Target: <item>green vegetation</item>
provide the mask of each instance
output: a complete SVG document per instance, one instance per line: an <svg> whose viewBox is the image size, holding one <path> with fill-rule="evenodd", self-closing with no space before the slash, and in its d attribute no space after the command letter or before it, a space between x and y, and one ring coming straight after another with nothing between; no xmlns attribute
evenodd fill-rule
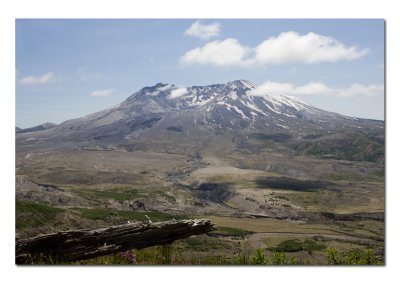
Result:
<svg viewBox="0 0 400 283"><path fill-rule="evenodd" d="M102 208L95 208L91 209L87 208L73 208L73 210L79 213L81 217L92 220L105 220L103 221L115 220L112 222L122 221L120 222L125 222L129 220L146 221L148 220L145 215L149 216L152 221L166 221L171 220L174 218L178 220L187 218L187 216L181 215L174 215L166 214L161 212L153 211L139 212L135 211L131 211L117 210Z"/></svg>
<svg viewBox="0 0 400 283"><path fill-rule="evenodd" d="M383 212L385 208L384 163L380 152L384 145L381 141L361 133L358 138L338 129L336 133L312 131L301 140L295 142L280 135L273 136L257 135L241 140L235 136L234 146L243 143L239 150L224 149L220 156L221 145L230 144L231 138L221 138L216 142L208 143L206 149L200 151L204 159L197 164L187 155L195 153L185 150L185 155L165 154L142 150L141 144L131 152L125 152L118 149L108 151L84 149L80 150L45 151L27 158L24 150L17 152L16 231L22 239L63 230L80 229L92 229L136 221L147 221L146 214L154 222L189 217L174 214L177 208L198 218L207 217L219 228L207 234L180 240L169 246L160 246L99 257L94 259L76 262L71 264L112 264L119 265L132 264L131 256L134 252L136 264L180 264L269 264L383 264L375 256L376 251L364 247L372 247L377 250L383 249L385 241L385 222L368 217L345 221L319 217L319 212L342 214ZM211 189L200 196L195 188L203 183L228 184L222 194ZM42 255L30 260L35 264L64 264L54 258L47 258ZM375 162L332 160L326 158L367 160L369 155ZM60 190L38 186L30 181L57 186ZM270 217L253 217L248 214L265 214ZM175 148L163 147L165 151L176 152ZM316 156L308 155L307 151L315 150ZM224 202L230 209L219 206L220 201ZM301 152L292 150L297 145ZM216 198L213 204L209 196ZM273 140L283 140L277 143Z"/></svg>
<svg viewBox="0 0 400 283"><path fill-rule="evenodd" d="M119 253L115 254L107 255L91 259L78 261L74 262L64 262L54 257L49 255L45 255L41 254L34 257L28 254L27 264L38 265L125 265L130 264L129 260L128 260Z"/></svg>
<svg viewBox="0 0 400 283"><path fill-rule="evenodd" d="M289 257L283 252L275 252L269 257L267 257L262 249L257 249L253 256L251 258L250 264L261 265L308 265L311 263L307 261L305 262L294 257Z"/></svg>
<svg viewBox="0 0 400 283"><path fill-rule="evenodd" d="M318 243L312 240L306 240L302 242L296 239L292 240L286 240L282 242L277 246L270 249L276 252L290 252L307 251L310 255L314 251L318 251L322 250L326 248L326 246L322 244L318 244Z"/></svg>
<svg viewBox="0 0 400 283"><path fill-rule="evenodd" d="M269 257L266 256L264 250L260 249L257 249L255 253L251 256L250 264L259 265L305 265L310 263L308 262L304 262L294 257L289 257L283 252L275 252Z"/></svg>
<svg viewBox="0 0 400 283"><path fill-rule="evenodd" d="M243 239L246 236L252 233L253 232L237 228L223 227L218 227L218 229L217 230L210 233L212 236L212 234L216 235L227 236L239 237Z"/></svg>
<svg viewBox="0 0 400 283"><path fill-rule="evenodd" d="M91 199L113 199L119 201L121 201L142 198L147 198L148 196L142 192L136 189L124 189L102 190L89 189L85 189L83 190L79 190L78 194L84 197Z"/></svg>
<svg viewBox="0 0 400 283"><path fill-rule="evenodd" d="M307 140L292 144L292 148L297 151L304 152L304 153L314 155L320 158L336 159L340 159L354 161L368 161L375 162L384 160L384 145L379 138L362 133L341 133L340 135L332 134L323 139Z"/></svg>
<svg viewBox="0 0 400 283"><path fill-rule="evenodd" d="M273 250L277 252L296 252L301 251L303 250L302 243L298 240L288 240L281 242L277 247L273 248L270 249Z"/></svg>
<svg viewBox="0 0 400 283"><path fill-rule="evenodd" d="M249 135L249 138L261 140L268 140L276 142L283 142L291 139L291 135L284 133L271 134L257 133L253 133Z"/></svg>
<svg viewBox="0 0 400 283"><path fill-rule="evenodd" d="M383 261L379 260L374 253L374 251L372 248L358 249L353 249L349 251L345 252L338 252L335 248L329 247L326 251L326 255L328 262L328 264L333 265L384 265Z"/></svg>
<svg viewBox="0 0 400 283"><path fill-rule="evenodd" d="M179 241L179 247L183 249L183 250L187 250L199 252L206 252L225 251L233 249L232 245L225 241L215 238L204 236L199 236L197 237L190 237Z"/></svg>
<svg viewBox="0 0 400 283"><path fill-rule="evenodd" d="M367 178L357 174L346 175L344 174L327 174L326 178L330 180L341 181L339 180L350 181L365 181Z"/></svg>
<svg viewBox="0 0 400 283"><path fill-rule="evenodd" d="M310 260L305 260L295 256L289 256L286 252L280 251L275 251L271 254L267 255L264 249L257 249L253 254L240 253L233 255L229 255L226 253L218 253L212 252L212 248L206 251L196 252L194 250L188 251L186 247L180 243L173 243L175 244L160 246L155 246L140 250L130 250L123 252L75 262L63 262L53 257L42 255L34 257L29 257L29 264L42 265L62 265L130 265L205 265L302 265L309 265L314 263ZM380 265L385 264L375 254L375 252L372 248L354 249L344 252L338 252L334 247L328 247L325 251L325 258L327 263L331 265ZM306 240L302 245L307 245ZM186 239L195 239L196 237ZM194 243L192 240L188 242Z"/></svg>
<svg viewBox="0 0 400 283"><path fill-rule="evenodd" d="M144 190L132 188L117 188L109 190L104 190L90 189L76 190L77 194L89 200L99 202L99 200L110 200L122 201L129 200L148 199L157 197L157 198L161 197L172 203L176 201L174 197L167 194L163 191L156 189L148 189Z"/></svg>
<svg viewBox="0 0 400 283"><path fill-rule="evenodd" d="M289 198L286 196L281 195L277 195L273 193L270 195L274 195L272 196L277 199L289 201Z"/></svg>
<svg viewBox="0 0 400 283"><path fill-rule="evenodd" d="M320 137L324 135L324 133L314 133L306 135L302 138L305 139L315 139Z"/></svg>
<svg viewBox="0 0 400 283"><path fill-rule="evenodd" d="M334 187L333 183L325 181L313 180L304 180L295 178L287 177L266 177L262 178L258 178L256 181L257 188L263 188L279 190L299 191L304 192L312 192L324 189L329 189Z"/></svg>
<svg viewBox="0 0 400 283"><path fill-rule="evenodd" d="M54 223L55 218L60 214L64 212L64 210L59 208L54 207L41 203L37 203L24 201L20 200L16 200L16 228L19 229L27 227L35 227L42 226L48 224Z"/></svg>

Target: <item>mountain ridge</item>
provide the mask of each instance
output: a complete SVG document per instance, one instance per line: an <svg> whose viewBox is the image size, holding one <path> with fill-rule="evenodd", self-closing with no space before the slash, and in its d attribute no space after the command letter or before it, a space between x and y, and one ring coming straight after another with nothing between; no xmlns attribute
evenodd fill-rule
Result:
<svg viewBox="0 0 400 283"><path fill-rule="evenodd" d="M17 133L24 133L40 131L46 130L54 127L58 125L57 124L49 122L43 122L45 123L31 127L25 128L15 127L16 134Z"/></svg>
<svg viewBox="0 0 400 283"><path fill-rule="evenodd" d="M314 152L314 145L310 145L310 135L321 135L342 142L343 136L347 140L349 136L362 136L361 140L369 145L370 134L381 142L384 138L384 123L379 121L350 117L316 108L294 97L255 92L257 86L246 80L237 80L222 84L214 84L206 86L181 87L172 84L158 83L153 86L145 87L129 96L126 100L110 108L79 118L66 121L46 131L21 135L17 134L17 143L29 146L27 139L33 144L40 144L52 147L61 145L70 146L98 146L102 148L122 148L126 150L147 150L181 152L185 153L202 150L221 137L225 144L229 141L231 150L242 148L257 151L268 145L268 141L279 142L289 142L304 141L308 146L294 146L295 150L299 149ZM318 148L321 143L320 136L314 139ZM328 148L332 147L331 141Z"/></svg>

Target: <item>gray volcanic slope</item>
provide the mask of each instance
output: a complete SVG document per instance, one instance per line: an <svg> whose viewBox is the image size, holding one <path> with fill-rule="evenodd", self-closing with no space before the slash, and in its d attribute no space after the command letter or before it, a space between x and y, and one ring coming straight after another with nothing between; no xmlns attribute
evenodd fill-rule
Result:
<svg viewBox="0 0 400 283"><path fill-rule="evenodd" d="M346 148L356 148L358 152L351 158L346 152L344 159L383 160L384 128L384 121L353 118L322 110L305 103L294 97L270 94L255 95L253 91L256 87L250 82L243 79L223 84L217 84L206 86L178 87L174 85L159 83L151 87L146 87L133 94L120 104L108 109L80 118L67 121L57 126L38 132L16 134L17 149L30 149L68 147L94 147L103 149L146 150L187 153L203 150L213 144L224 142L231 150L240 149L256 151L266 147L270 143L284 143L286 147L295 151L313 154L329 154L333 151L342 151ZM373 156L368 156L368 149L373 152Z"/></svg>
<svg viewBox="0 0 400 283"><path fill-rule="evenodd" d="M16 127L16 133L26 133L31 132L40 131L44 130L49 129L56 126L56 124L51 123L47 122L40 125L28 128L21 129L21 128Z"/></svg>

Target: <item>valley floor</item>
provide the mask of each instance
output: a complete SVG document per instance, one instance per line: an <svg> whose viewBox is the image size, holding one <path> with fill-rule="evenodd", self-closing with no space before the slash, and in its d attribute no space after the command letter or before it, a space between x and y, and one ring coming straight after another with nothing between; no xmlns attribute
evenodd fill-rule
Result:
<svg viewBox="0 0 400 283"><path fill-rule="evenodd" d="M343 264L348 253L372 249L377 258L383 261L385 237L384 206L384 166L378 163L320 159L301 156L286 157L278 154L264 153L255 155L235 152L221 159L202 151L191 156L150 152L99 151L78 149L61 151L18 152L16 166L16 232L21 239L61 230L95 228L134 220L145 221L149 216L153 222L175 219L192 218L209 218L219 228L214 232L177 241L168 247L175 256L175 264L191 264L186 260L177 261L177 257L205 259L193 264L254 264L253 259L262 252L266 258L272 258L280 251L297 259L298 263L318 265L332 263L327 255L334 250L343 254ZM142 264L146 264L144 257L156 257L166 251L149 248L142 251L136 251L136 257L142 257ZM86 264L100 264L100 260L82 262ZM242 255L242 261L237 259ZM171 264L170 260L164 263Z"/></svg>

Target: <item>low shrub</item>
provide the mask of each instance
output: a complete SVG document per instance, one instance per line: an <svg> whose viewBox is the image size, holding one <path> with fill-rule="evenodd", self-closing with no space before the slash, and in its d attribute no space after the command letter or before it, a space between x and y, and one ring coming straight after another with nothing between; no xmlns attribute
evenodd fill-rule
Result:
<svg viewBox="0 0 400 283"><path fill-rule="evenodd" d="M270 249L276 252L292 252L307 251L311 254L313 251L317 251L322 250L326 248L326 246L322 244L318 244L318 243L312 240L306 240L302 242L296 239L292 240L286 240L282 242L277 246Z"/></svg>

